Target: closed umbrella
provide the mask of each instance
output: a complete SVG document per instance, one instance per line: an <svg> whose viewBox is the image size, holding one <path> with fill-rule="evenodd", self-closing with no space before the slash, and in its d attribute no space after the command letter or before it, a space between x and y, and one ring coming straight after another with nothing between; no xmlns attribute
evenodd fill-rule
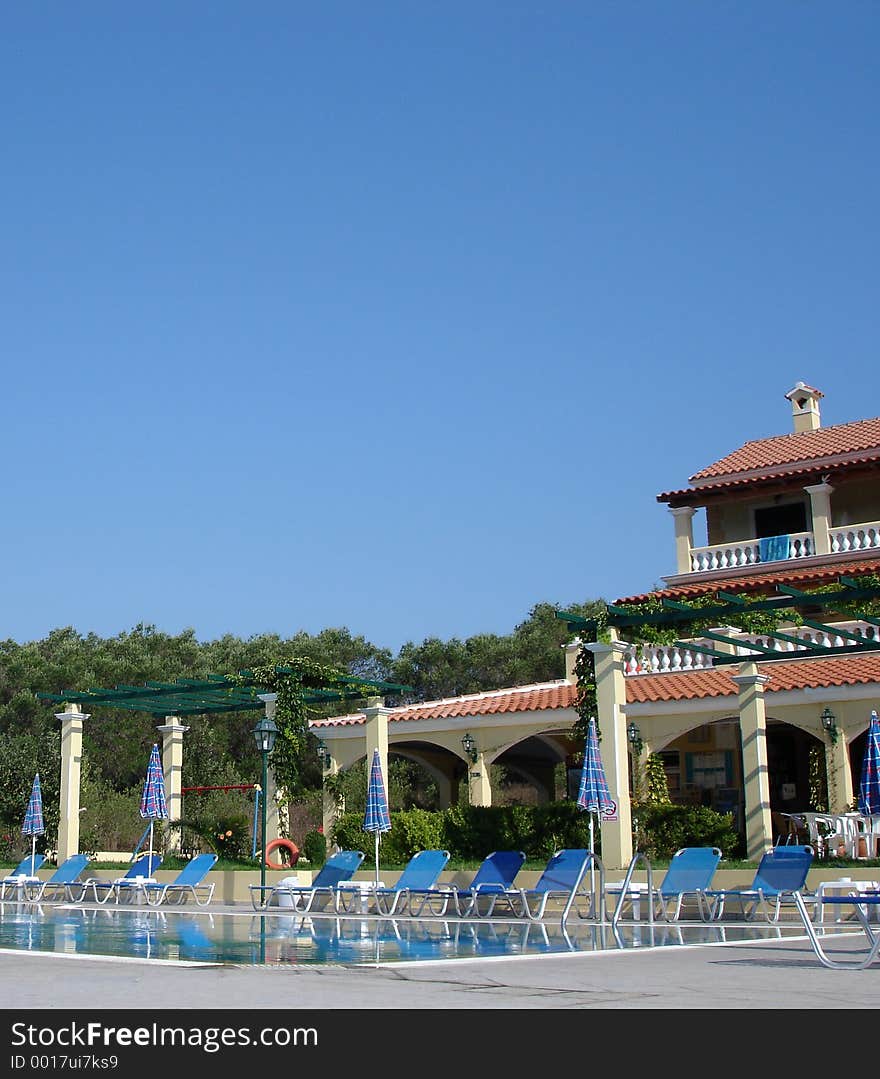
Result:
<svg viewBox="0 0 880 1079"><path fill-rule="evenodd" d="M381 760L378 748L374 750L373 758L370 771L365 814L363 827L364 831L374 833L375 839L375 861L376 887L379 887L379 845L381 833L389 831L391 827L389 811L382 771Z"/></svg>
<svg viewBox="0 0 880 1079"><path fill-rule="evenodd" d="M153 828L155 819L169 819L165 793L164 776L157 743L153 744L150 757L140 805L140 814L142 818L150 820L149 841L150 869L152 873L153 839Z"/></svg>
<svg viewBox="0 0 880 1079"><path fill-rule="evenodd" d="M880 814L880 722L876 711L872 711L867 734L867 741L863 759L858 801L859 811L866 816L874 816Z"/></svg>
<svg viewBox="0 0 880 1079"><path fill-rule="evenodd" d="M21 833L26 836L31 836L32 845L31 866L31 876L35 875L35 852L36 836L45 832L40 781L38 772L34 779Z"/></svg>
<svg viewBox="0 0 880 1079"><path fill-rule="evenodd" d="M617 807L610 794L600 754L595 717L590 717L585 744L584 757L577 802L578 806L589 813L589 851L594 855L594 816L606 812L613 812ZM594 893L594 867L591 860L591 881Z"/></svg>

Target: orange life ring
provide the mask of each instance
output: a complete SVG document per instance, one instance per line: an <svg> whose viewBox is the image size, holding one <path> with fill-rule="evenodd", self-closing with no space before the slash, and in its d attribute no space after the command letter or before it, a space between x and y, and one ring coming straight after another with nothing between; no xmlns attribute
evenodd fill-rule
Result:
<svg viewBox="0 0 880 1079"><path fill-rule="evenodd" d="M272 840L266 845L265 860L265 864L267 868L282 870L293 866L297 863L300 853L299 849L291 840L284 838L277 838ZM289 859L289 866L278 862L271 861L269 856L274 850L287 850Z"/></svg>

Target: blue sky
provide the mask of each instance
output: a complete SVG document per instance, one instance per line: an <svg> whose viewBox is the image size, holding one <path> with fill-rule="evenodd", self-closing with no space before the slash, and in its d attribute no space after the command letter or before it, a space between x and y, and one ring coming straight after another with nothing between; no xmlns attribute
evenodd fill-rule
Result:
<svg viewBox="0 0 880 1079"><path fill-rule="evenodd" d="M191 626L199 638L343 627L396 651L406 640L509 632L541 600L563 604L646 591L675 570L672 519L654 497L745 441L792 430L786 392L800 379L822 389L824 425L878 415L878 5L865 2L477 3L331 3L18 4L6 9L0 46L3 390L0 411L4 490L2 638L36 640L60 625L111 636L146 621L171 634Z"/></svg>

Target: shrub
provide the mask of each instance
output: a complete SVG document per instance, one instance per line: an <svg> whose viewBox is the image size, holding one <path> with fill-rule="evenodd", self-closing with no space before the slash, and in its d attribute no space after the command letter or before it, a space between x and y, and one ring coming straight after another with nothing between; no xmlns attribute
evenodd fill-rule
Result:
<svg viewBox="0 0 880 1079"><path fill-rule="evenodd" d="M202 820L180 821L181 827L193 832L208 844L219 857L225 860L246 862L251 860L252 844L252 836L248 820L242 816L229 816L207 823Z"/></svg>
<svg viewBox="0 0 880 1079"><path fill-rule="evenodd" d="M304 835L301 851L304 857L313 866L322 866L326 860L327 854L327 845L325 837L322 832L315 830L311 830Z"/></svg>
<svg viewBox="0 0 880 1079"><path fill-rule="evenodd" d="M694 846L717 846L725 859L741 858L744 854L742 838L736 830L733 815L721 813L706 807L678 805L649 804L633 805L633 818L638 821L637 847L650 859L670 859L679 848Z"/></svg>

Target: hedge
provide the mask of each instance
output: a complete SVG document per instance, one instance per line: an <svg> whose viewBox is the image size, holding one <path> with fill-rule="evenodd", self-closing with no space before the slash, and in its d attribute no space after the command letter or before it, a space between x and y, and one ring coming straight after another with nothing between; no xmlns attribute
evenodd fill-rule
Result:
<svg viewBox="0 0 880 1079"><path fill-rule="evenodd" d="M522 850L529 861L547 861L557 849L589 847L589 816L569 800L534 806L456 806L443 811L413 810L393 812L390 831L381 835L380 858L384 864L403 864L421 849L448 849L453 860L478 862L494 850ZM634 806L634 816L638 822L638 846L652 859L667 859L683 846L718 846L726 859L740 856L743 842L735 830L732 816L703 807L667 805ZM331 832L331 840L343 849L360 849L370 856L375 838L363 830L363 814L350 813L340 816ZM601 829L594 827L594 847L601 857Z"/></svg>

